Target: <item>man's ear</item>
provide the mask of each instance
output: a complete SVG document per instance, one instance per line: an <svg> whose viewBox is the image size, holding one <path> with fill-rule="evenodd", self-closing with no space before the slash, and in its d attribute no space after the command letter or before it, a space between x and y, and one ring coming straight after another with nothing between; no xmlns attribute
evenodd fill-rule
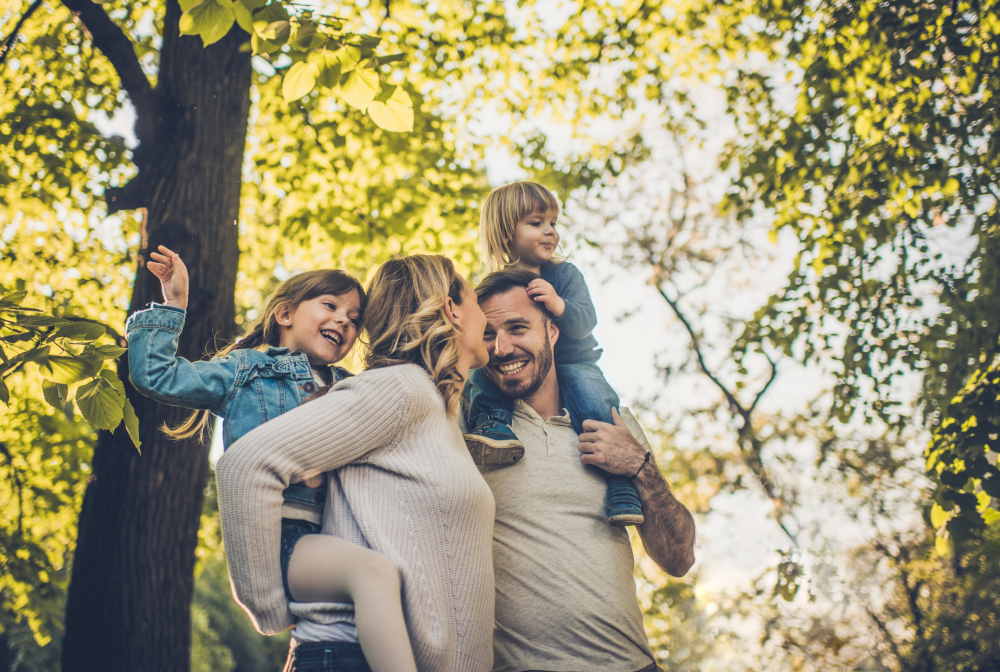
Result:
<svg viewBox="0 0 1000 672"><path fill-rule="evenodd" d="M552 319L547 319L547 327L550 345L554 346L558 340L560 333L559 328Z"/></svg>

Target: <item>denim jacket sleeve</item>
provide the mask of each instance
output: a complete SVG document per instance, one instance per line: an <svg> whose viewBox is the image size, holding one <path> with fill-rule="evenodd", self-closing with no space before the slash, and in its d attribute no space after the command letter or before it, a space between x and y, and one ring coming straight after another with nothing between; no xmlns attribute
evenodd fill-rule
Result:
<svg viewBox="0 0 1000 672"><path fill-rule="evenodd" d="M177 355L178 341L186 316L185 311L155 304L152 308L135 313L129 319L126 326L128 342L130 377L132 384L142 393L166 404L194 409L219 410L234 386L239 366L237 357L232 356L205 361L192 362Z"/></svg>
<svg viewBox="0 0 1000 672"><path fill-rule="evenodd" d="M555 266L552 284L557 294L564 300L565 308L563 314L555 321L563 336L574 339L581 339L587 337L593 330L597 323L596 310L590 297L586 282L582 274L573 264L565 262Z"/></svg>

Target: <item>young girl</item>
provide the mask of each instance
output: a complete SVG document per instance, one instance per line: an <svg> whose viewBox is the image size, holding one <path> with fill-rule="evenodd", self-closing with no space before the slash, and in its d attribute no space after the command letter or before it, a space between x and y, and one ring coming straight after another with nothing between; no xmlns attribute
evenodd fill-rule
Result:
<svg viewBox="0 0 1000 672"><path fill-rule="evenodd" d="M540 275L528 287L529 296L544 305L555 318L560 334L553 351L563 402L567 406L576 433L583 433L582 421L592 419L612 424L611 407L619 407L618 396L608 383L596 363L602 353L591 331L596 325L596 313L583 276L575 266L554 256L560 237L555 227L559 214L558 202L548 189L536 183L524 181L504 185L492 191L481 206L480 237L485 265L490 272L506 268L527 269ZM480 368L471 375L469 394L471 401L468 423L474 429L464 436L475 461L481 464L502 464L516 461L523 453L523 446L509 427L513 418L513 402L505 396ZM609 521L614 526L639 525L644 521L638 494L628 477L605 474L609 484L606 502Z"/></svg>
<svg viewBox="0 0 1000 672"><path fill-rule="evenodd" d="M223 417L223 443L226 448L250 430L300 405L311 394L352 374L332 365L345 357L356 342L367 298L358 280L339 270L320 270L299 274L282 283L269 300L260 318L249 325L242 338L219 351L211 360L192 362L175 355L187 308L188 280L186 267L178 255L161 245L146 267L160 280L165 302L133 314L127 322L130 377L137 390L164 403L198 410L181 426L165 432L179 439L202 434L212 414ZM285 490L282 511L280 563L287 596L298 602L354 602L357 637L373 672L417 671L401 608L399 577L385 557L335 537L319 534L327 488L322 474L301 483L293 483Z"/></svg>

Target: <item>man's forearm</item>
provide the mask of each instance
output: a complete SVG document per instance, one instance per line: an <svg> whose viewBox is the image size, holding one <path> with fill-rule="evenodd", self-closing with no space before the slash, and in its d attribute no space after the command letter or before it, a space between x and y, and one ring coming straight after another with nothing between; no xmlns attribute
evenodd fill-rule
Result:
<svg viewBox="0 0 1000 672"><path fill-rule="evenodd" d="M694 563L694 553L695 527L692 515L674 496L654 461L650 458L634 481L640 497L645 521L638 530L647 554L666 572L677 577L683 576Z"/></svg>

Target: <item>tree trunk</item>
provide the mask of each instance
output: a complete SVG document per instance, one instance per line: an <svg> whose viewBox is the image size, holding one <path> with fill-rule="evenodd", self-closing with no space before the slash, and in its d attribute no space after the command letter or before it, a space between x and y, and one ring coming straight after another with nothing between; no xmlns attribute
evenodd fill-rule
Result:
<svg viewBox="0 0 1000 672"><path fill-rule="evenodd" d="M159 404L142 396L126 383L127 393L139 416L143 452L138 454L124 430L100 432L93 460L93 475L85 491L68 599L62 661L65 672L100 670L105 671L180 672L190 669L190 613L197 536L208 470L207 447L195 441L170 441L158 429L163 423L176 424L188 411ZM132 198L121 207L145 206L148 210L130 312L161 298L157 279L143 267L147 252L162 243L180 254L189 268L191 281L189 308L178 354L196 360L216 345L214 340L234 335L234 295L238 258L238 219L242 161L247 131L251 77L250 53L238 50L249 37L235 25L226 38L205 49L200 38L177 35L180 10L175 0L167 1L157 94L163 106L154 119L139 106L137 126L155 129L134 153L139 175L119 193L128 191ZM119 361L119 373L127 380L127 359Z"/></svg>

